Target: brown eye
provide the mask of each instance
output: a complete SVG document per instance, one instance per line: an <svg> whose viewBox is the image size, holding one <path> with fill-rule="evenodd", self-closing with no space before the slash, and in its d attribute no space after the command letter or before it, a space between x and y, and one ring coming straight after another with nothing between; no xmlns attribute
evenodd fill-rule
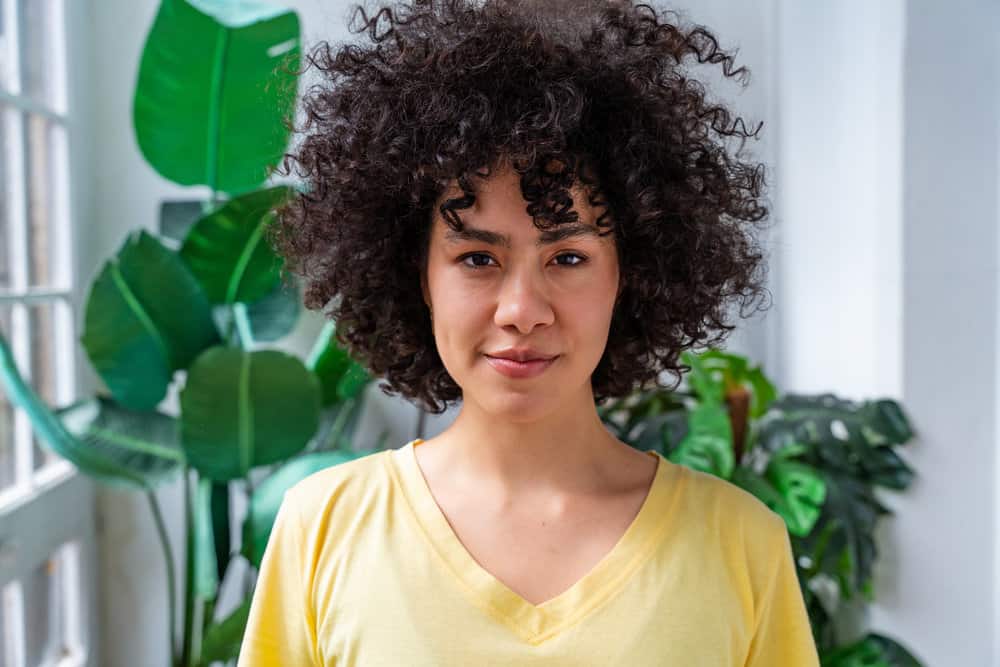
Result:
<svg viewBox="0 0 1000 667"><path fill-rule="evenodd" d="M557 260L567 257L575 257L581 260L570 264L562 264L561 266L569 267L573 267L581 265L587 262L587 258L583 256L576 253L564 253L556 257L556 261Z"/></svg>
<svg viewBox="0 0 1000 667"><path fill-rule="evenodd" d="M460 257L458 261L464 266L472 270L476 270L489 267L489 263L478 263L474 262L471 264L465 260L476 257L486 258L486 260L492 260L492 257L484 253L469 253ZM570 257L576 258L578 261L571 263L562 263L557 265L566 268L571 268L582 265L588 261L586 257L577 253L567 252L559 255L555 258L557 261L563 258Z"/></svg>
<svg viewBox="0 0 1000 667"><path fill-rule="evenodd" d="M484 253L469 253L459 258L459 261L467 268L474 270L485 268L489 265L485 264L475 264L477 263L470 264L465 261L469 258L476 257L482 257L491 260L492 258L488 255Z"/></svg>

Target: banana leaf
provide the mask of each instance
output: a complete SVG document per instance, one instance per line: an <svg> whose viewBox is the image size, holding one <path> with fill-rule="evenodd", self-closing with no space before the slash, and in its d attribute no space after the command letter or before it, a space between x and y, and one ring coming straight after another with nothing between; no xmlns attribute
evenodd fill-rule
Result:
<svg viewBox="0 0 1000 667"><path fill-rule="evenodd" d="M300 27L297 13L256 0L163 0L144 44L134 96L133 119L136 139L143 156L163 177L182 185L208 185L212 190L236 194L256 188L267 178L268 170L279 162L289 137L283 121L291 116L295 98L300 54Z"/></svg>
<svg viewBox="0 0 1000 667"><path fill-rule="evenodd" d="M197 281L177 254L163 246L157 239L144 230L130 233L114 258L106 262L97 279L92 283L85 310L84 331L80 340L92 364L118 403L130 409L139 411L153 409L165 396L174 371L187 367L197 355L220 340L212 318L209 304Z"/></svg>
<svg viewBox="0 0 1000 667"><path fill-rule="evenodd" d="M197 359L188 372L186 384L180 394L182 443L190 463L203 476L220 482L244 477L252 467L276 462L290 457L301 451L316 432L319 421L320 388L318 379L295 357L276 350L247 351L237 348L219 346L208 350Z"/></svg>

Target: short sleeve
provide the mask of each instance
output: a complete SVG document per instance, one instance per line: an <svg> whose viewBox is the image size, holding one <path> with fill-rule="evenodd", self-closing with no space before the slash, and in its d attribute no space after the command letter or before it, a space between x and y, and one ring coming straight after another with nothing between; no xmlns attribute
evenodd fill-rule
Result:
<svg viewBox="0 0 1000 667"><path fill-rule="evenodd" d="M790 540L785 523L781 520L778 538L773 556L776 564L769 582L765 587L759 613L756 618L754 635L751 641L746 667L773 667L787 665L799 667L819 667L818 653L798 579Z"/></svg>
<svg viewBox="0 0 1000 667"><path fill-rule="evenodd" d="M321 662L318 655L314 616L307 593L309 569L303 547L303 532L298 509L291 492L286 492L272 528L261 562L249 612L248 620L239 655L237 667L274 667L280 665L295 665L320 667Z"/></svg>

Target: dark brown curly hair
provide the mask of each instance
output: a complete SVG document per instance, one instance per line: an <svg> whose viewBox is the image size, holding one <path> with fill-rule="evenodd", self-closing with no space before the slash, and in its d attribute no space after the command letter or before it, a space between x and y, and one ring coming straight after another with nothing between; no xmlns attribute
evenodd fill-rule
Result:
<svg viewBox="0 0 1000 667"><path fill-rule="evenodd" d="M381 391L421 402L426 410L438 414L463 394L439 358L418 276L425 266L434 208L454 230L463 224L456 211L474 204L478 178L488 176L501 161L514 165L535 226L541 229L577 218L567 188L583 182L591 204L606 207L597 224L614 230L623 287L616 303L606 349L590 380L596 402L647 387L665 370L676 375L675 389L688 366L679 362L683 349L720 344L735 326L727 322L729 301L739 298L743 310L765 293L766 263L752 229L768 216L763 197L764 165L741 158L745 139L758 136L725 106L707 101L705 86L686 69L697 64L721 64L724 75L747 85L748 73L704 26L683 26L680 15L624 0L417 0L381 7L373 14L354 4L349 30L368 36L368 43L318 44L307 55L303 73L313 68L320 74L301 97L301 122L288 122L299 139L278 170L303 178L303 188L279 210L267 236L288 270L305 278L304 303L336 321L336 339L375 376L386 378ZM439 202L450 184L457 183L466 196Z"/></svg>

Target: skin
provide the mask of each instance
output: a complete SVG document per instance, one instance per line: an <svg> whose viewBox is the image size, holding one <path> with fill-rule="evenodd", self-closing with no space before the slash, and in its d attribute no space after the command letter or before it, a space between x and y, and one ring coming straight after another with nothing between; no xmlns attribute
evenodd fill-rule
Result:
<svg viewBox="0 0 1000 667"><path fill-rule="evenodd" d="M510 248L477 240L451 240L435 205L427 261L420 278L425 301L431 309L436 348L448 372L464 392L460 412L448 429L416 447L417 461L438 504L460 540L484 568L534 605L564 592L610 551L638 513L655 474L657 461L614 438L598 418L589 379L606 346L614 304L621 288L614 236L577 236L540 246L535 243L541 235L526 211L515 172L503 165L478 190L475 206L459 213L467 226L510 236ZM483 353L528 345L560 356L541 376L514 380L495 371ZM592 229L601 210L590 207L582 190L572 192L580 221ZM461 193L456 184L438 200Z"/></svg>

